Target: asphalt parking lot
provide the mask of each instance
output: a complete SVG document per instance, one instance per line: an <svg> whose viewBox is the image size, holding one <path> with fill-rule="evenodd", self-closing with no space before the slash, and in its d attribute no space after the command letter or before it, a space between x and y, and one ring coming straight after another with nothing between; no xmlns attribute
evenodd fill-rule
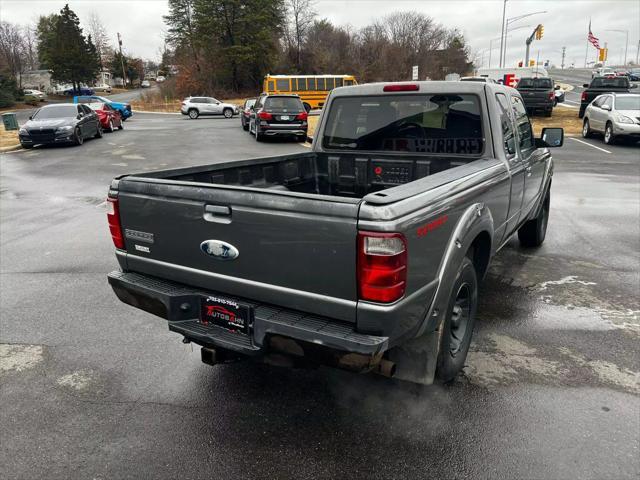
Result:
<svg viewBox="0 0 640 480"><path fill-rule="evenodd" d="M414 390L379 377L359 376L331 369L295 370L245 363L213 367L201 363L198 348L183 344L162 320L120 303L107 285L106 274L117 267L107 226L104 201L110 180L120 174L300 151L309 147L285 141L258 142L241 130L238 119L209 118L191 121L179 115L137 114L121 130L77 147L36 148L0 156L0 312L0 462L3 478L491 478L637 478L640 474L640 220L640 147L631 145L607 146L597 139L566 138L564 148L554 151L555 167L548 239L538 251L522 250L513 239L498 255L482 288L475 339L464 373L452 386Z"/></svg>

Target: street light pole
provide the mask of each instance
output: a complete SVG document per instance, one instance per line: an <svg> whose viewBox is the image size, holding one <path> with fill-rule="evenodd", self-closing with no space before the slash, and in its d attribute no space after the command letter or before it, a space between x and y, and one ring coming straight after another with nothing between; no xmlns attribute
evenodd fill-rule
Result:
<svg viewBox="0 0 640 480"><path fill-rule="evenodd" d="M509 29L509 25L518 21L525 18L535 15L540 14L547 13L547 11L536 11L538 12L533 12L506 19L506 30L508 33ZM505 42L504 50L501 54L503 55L504 59L501 56L501 67L503 62L506 63L506 40Z"/></svg>
<svg viewBox="0 0 640 480"><path fill-rule="evenodd" d="M530 26L531 25L527 25L513 28L508 28L507 24L507 29L505 33L504 46L504 53L503 64L506 65L506 58L507 44L507 40L510 36L508 34L509 32L525 28L529 28Z"/></svg>
<svg viewBox="0 0 640 480"><path fill-rule="evenodd" d="M501 32L501 39L500 54L500 58L499 67L502 68L503 49L504 45L504 37L506 33L505 30L506 8L506 6L507 0L504 0L503 5L503 14Z"/></svg>
<svg viewBox="0 0 640 480"><path fill-rule="evenodd" d="M629 32L628 30L618 29L609 29L606 31L614 32L625 33L626 38L625 43L624 64L625 68L627 63L628 43L628 36Z"/></svg>

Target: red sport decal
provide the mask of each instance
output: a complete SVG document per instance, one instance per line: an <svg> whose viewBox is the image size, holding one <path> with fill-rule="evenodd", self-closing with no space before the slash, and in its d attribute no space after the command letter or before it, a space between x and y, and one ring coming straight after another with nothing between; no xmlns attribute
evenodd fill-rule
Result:
<svg viewBox="0 0 640 480"><path fill-rule="evenodd" d="M417 228L417 233L418 237L422 237L427 235L430 232L438 228L444 224L448 219L448 215L444 215L439 217L427 224Z"/></svg>

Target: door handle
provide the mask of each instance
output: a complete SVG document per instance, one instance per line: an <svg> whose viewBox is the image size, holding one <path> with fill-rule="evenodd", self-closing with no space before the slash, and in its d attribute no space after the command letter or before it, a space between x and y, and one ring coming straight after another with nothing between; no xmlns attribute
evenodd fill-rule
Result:
<svg viewBox="0 0 640 480"><path fill-rule="evenodd" d="M231 208L227 206L219 205L205 205L203 218L207 221L212 222L227 224L231 223Z"/></svg>
<svg viewBox="0 0 640 480"><path fill-rule="evenodd" d="M527 176L531 176L532 171L532 167L531 166L527 166L526 169Z"/></svg>

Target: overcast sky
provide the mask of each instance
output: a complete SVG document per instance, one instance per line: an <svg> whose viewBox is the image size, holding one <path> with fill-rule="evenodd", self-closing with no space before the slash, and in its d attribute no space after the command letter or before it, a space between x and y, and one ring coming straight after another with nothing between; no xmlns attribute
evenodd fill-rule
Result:
<svg viewBox="0 0 640 480"><path fill-rule="evenodd" d="M548 11L513 23L512 28L528 26L511 32L508 41L507 62L513 64L524 57L524 40L539 22L546 28L542 41L533 41L530 54L534 59L539 51L541 60L548 59L559 64L563 45L567 47L566 63L582 67L585 59L587 27L591 17L593 31L603 45L608 42L610 63L622 63L626 34L606 30L629 30L628 60L636 58L640 32L640 0L507 0L507 18L538 11ZM481 62L483 49L485 67L488 63L490 41L500 36L503 0L497 0L317 0L316 7L319 17L324 17L337 24L361 27L384 15L397 11L415 11L429 15L447 27L455 27L463 32L474 53L478 53L477 63ZM124 48L131 55L157 59L165 27L161 17L167 13L167 1L161 0L0 0L0 20L25 24L34 21L40 15L58 12L67 2L83 21L91 11L99 14L115 42L116 32L123 34ZM500 40L493 41L492 66L497 66ZM589 59L594 60L596 53L595 48L589 47Z"/></svg>

